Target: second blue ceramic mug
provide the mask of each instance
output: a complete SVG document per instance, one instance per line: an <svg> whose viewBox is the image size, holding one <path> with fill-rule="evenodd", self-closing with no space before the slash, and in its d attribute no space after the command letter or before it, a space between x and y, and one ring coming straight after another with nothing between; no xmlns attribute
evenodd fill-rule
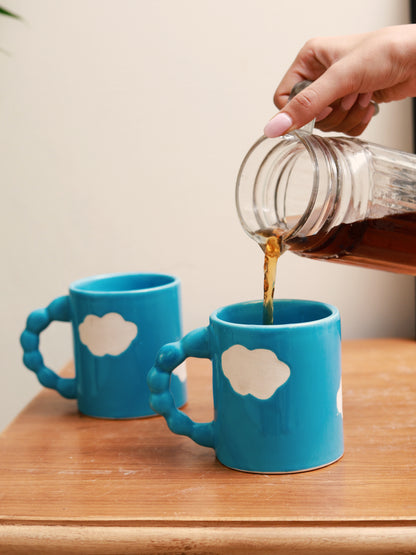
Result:
<svg viewBox="0 0 416 555"><path fill-rule="evenodd" d="M163 347L148 377L148 383L152 393L150 401L153 409L164 416L170 429L176 433L188 436L201 445L214 448L219 461L230 468L251 472L272 473L298 472L318 468L336 461L343 455L343 432L341 366L341 337L339 312L334 306L318 302L299 300L280 300L274 302L275 325L262 325L262 301L235 304L219 309L211 315L209 327L194 330L179 341ZM213 374L214 420L209 423L195 423L185 414L177 409L172 395L171 372L189 356L212 359Z"/></svg>
<svg viewBox="0 0 416 555"><path fill-rule="evenodd" d="M21 334L21 343L24 350L23 364L36 373L41 385L55 389L64 397L77 399L79 411L90 416L106 418L131 418L155 415L149 404L149 392L146 382L146 377L161 346L167 342L180 340L181 335L180 281L172 275L140 273L136 274L115 274L90 277L72 283L69 288L69 294L56 299L46 307L33 311L28 317L25 331ZM39 347L39 334L54 321L72 322L75 360L75 378L63 378L45 366ZM186 403L186 370L183 366L172 377L172 394L178 407Z"/></svg>

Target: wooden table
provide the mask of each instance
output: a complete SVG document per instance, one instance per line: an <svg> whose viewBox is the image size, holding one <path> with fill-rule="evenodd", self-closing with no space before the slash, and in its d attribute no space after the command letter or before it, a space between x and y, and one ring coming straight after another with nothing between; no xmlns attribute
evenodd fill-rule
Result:
<svg viewBox="0 0 416 555"><path fill-rule="evenodd" d="M388 339L349 341L343 343L344 418L346 451L341 461L322 469L294 475L259 475L242 473L225 468L215 458L213 450L196 445L190 439L172 434L161 417L124 421L105 421L79 415L74 401L64 400L52 391L44 391L33 400L0 437L0 553L83 554L122 554L223 553L240 555L262 553L412 553L416 553L416 341ZM210 362L193 359L188 362L190 399L186 410L195 420L204 421L212 419Z"/></svg>

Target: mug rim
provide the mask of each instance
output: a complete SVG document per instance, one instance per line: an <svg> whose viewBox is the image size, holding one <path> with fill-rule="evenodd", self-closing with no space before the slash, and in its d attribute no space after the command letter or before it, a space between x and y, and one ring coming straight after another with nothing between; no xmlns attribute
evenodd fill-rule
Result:
<svg viewBox="0 0 416 555"><path fill-rule="evenodd" d="M297 304L314 306L328 310L327 315L317 318L300 322L293 322L273 324L253 323L241 323L232 321L221 317L221 313L227 310L231 310L237 307L247 307L255 305L263 305L263 300L258 300L246 301L235 303L221 307L214 311L210 317L210 321L220 325L236 327L242 329L248 329L263 330L263 333L269 331L280 329L287 329L311 327L324 323L328 323L334 320L340 319L339 309L334 305L320 301L304 299L274 299L273 303L274 307L278 304L285 303L294 305Z"/></svg>
<svg viewBox="0 0 416 555"><path fill-rule="evenodd" d="M83 278L76 280L70 284L69 289L71 293L91 295L114 295L143 294L162 290L177 286L181 283L178 277L169 274L154 272L122 272L118 273L99 274ZM93 285L115 282L123 280L132 282L139 279L143 280L143 286L137 286L137 281L135 287L116 287L94 288ZM153 279L155 284L151 285Z"/></svg>

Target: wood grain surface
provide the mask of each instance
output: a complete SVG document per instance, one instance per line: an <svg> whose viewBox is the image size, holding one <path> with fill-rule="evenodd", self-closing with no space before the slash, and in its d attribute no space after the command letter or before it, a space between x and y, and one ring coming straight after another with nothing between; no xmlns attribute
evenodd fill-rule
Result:
<svg viewBox="0 0 416 555"><path fill-rule="evenodd" d="M343 376L345 455L337 463L311 472L283 475L258 475L229 470L216 461L214 450L195 445L190 439L172 434L162 417L120 421L94 419L78 413L75 401L65 400L53 391L42 391L0 436L0 553L77 553L275 553L331 553L351 552L372 553L408 553L416 550L416 342L402 339L349 340L343 343ZM213 418L210 362L191 358L188 364L189 402L184 410L197 421L207 421Z"/></svg>

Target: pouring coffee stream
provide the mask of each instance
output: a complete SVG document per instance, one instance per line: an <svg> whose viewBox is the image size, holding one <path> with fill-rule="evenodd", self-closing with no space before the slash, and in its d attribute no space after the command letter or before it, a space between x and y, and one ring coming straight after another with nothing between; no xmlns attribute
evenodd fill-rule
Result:
<svg viewBox="0 0 416 555"><path fill-rule="evenodd" d="M281 238L276 235L270 235L264 248L264 283L263 290L264 288L263 299L263 324L268 325L273 324L274 316L274 308L273 303L275 286L277 263L281 253Z"/></svg>
<svg viewBox="0 0 416 555"><path fill-rule="evenodd" d="M275 288L277 264L279 257L283 253L282 242L282 234L275 228L264 246L264 274L263 297L263 325L272 325L274 321L274 307L273 303ZM305 80L294 85L289 96L289 101L312 82ZM302 130L308 133L312 133L314 129L315 119L302 127Z"/></svg>
<svg viewBox="0 0 416 555"><path fill-rule="evenodd" d="M273 323L271 312L273 305L273 267L282 253L290 251L307 258L332 261L416 276L416 155L347 137L327 137L314 135L308 127L274 139L261 137L248 152L241 165L237 179L236 203L239 219L246 233L258 242L265 254L264 323Z"/></svg>

